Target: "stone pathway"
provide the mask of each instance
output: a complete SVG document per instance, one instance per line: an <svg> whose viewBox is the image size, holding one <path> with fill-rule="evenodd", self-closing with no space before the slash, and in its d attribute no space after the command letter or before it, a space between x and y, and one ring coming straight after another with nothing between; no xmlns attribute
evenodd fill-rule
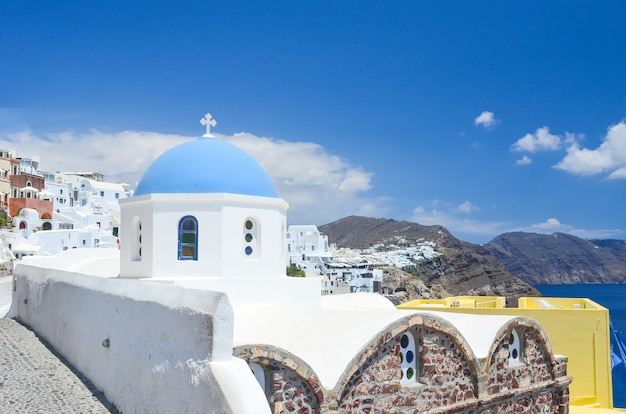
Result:
<svg viewBox="0 0 626 414"><path fill-rule="evenodd" d="M84 376L73 369L49 348L30 330L15 320L3 317L0 321L0 414L35 413L117 413L115 407L105 399L104 395L93 386Z"/></svg>

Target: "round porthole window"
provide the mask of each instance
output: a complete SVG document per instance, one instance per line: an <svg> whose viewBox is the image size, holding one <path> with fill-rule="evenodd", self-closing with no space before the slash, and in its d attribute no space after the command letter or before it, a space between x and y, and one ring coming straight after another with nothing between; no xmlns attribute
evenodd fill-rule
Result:
<svg viewBox="0 0 626 414"><path fill-rule="evenodd" d="M405 332L400 338L400 352L399 354L401 366L400 381L402 385L407 385L415 382L416 378L417 365L416 356L416 344L414 336L409 332Z"/></svg>
<svg viewBox="0 0 626 414"><path fill-rule="evenodd" d="M508 338L508 344L509 356L508 361L510 366L517 365L523 363L521 352L522 345L519 334L516 330L512 330Z"/></svg>
<svg viewBox="0 0 626 414"><path fill-rule="evenodd" d="M252 260L259 259L260 248L259 237L258 230L259 232L259 226L256 220L252 218L246 218L243 223L243 236L244 242L243 244L245 256L244 256L246 260Z"/></svg>

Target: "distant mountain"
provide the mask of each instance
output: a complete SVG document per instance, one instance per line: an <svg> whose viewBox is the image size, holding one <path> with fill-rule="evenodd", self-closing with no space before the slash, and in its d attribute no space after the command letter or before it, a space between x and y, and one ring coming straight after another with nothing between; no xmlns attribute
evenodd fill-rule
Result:
<svg viewBox="0 0 626 414"><path fill-rule="evenodd" d="M538 296L539 292L527 283L512 274L482 246L468 243L454 238L443 226L426 226L410 222L379 218L350 216L319 227L319 230L328 236L329 242L334 243L339 247L347 247L355 249L367 248L380 244L387 246L391 244L406 245L422 240L436 243L436 250L444 254L433 259L418 262L416 268L402 277L398 277L398 272L390 269L385 276L385 284L391 283L394 288L406 289L410 299L422 296L440 297L454 295L472 295L505 296L515 304L519 296Z"/></svg>
<svg viewBox="0 0 626 414"><path fill-rule="evenodd" d="M510 232L498 236L484 246L498 259L502 262L511 273L533 285L544 284L626 283L626 240L587 240L563 233L543 234L516 232Z"/></svg>

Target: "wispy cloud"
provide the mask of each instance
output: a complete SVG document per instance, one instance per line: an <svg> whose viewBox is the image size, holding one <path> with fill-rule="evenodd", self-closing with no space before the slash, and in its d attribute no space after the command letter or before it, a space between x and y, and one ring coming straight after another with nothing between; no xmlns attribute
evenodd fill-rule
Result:
<svg viewBox="0 0 626 414"><path fill-rule="evenodd" d="M372 188L371 181L373 173L352 165L346 160L336 155L330 154L320 145L309 142L291 142L258 136L248 133L240 133L230 136L217 136L242 148L260 162L272 179L279 195L290 203L289 221L295 223L304 223L323 224L350 214L377 215L387 212L385 205L386 199L368 199L364 194Z"/></svg>
<svg viewBox="0 0 626 414"><path fill-rule="evenodd" d="M468 238L488 240L503 232L506 228L511 227L509 223L496 221L485 221L477 219L471 217L471 213L479 212L480 208L467 201L457 205L435 200L415 207L410 220L423 225L440 225L446 228L454 235L462 239Z"/></svg>
<svg viewBox="0 0 626 414"><path fill-rule="evenodd" d="M525 155L520 159L516 160L516 165L519 166L524 166L529 165L532 163L532 159Z"/></svg>
<svg viewBox="0 0 626 414"><path fill-rule="evenodd" d="M527 152L534 153L540 151L554 151L560 149L562 144L562 140L559 136L551 134L548 127L543 127L536 130L534 134L529 133L519 139L511 146L511 150L518 152Z"/></svg>
<svg viewBox="0 0 626 414"><path fill-rule="evenodd" d="M481 210L480 209L479 207L474 205L468 201L465 201L456 207L456 211L461 212L459 213L464 213L468 214L477 211Z"/></svg>
<svg viewBox="0 0 626 414"><path fill-rule="evenodd" d="M597 239L622 238L626 232L621 229L584 229L568 224L561 223L557 218L552 217L543 222L520 226L510 222L489 220L484 220L472 214L479 212L479 208L467 201L458 205L444 202L440 200L426 202L422 205L416 206L410 220L425 225L440 225L449 230L452 234L461 239L478 240L485 243L502 233L519 231L533 233L547 234L559 232L569 234L586 239Z"/></svg>
<svg viewBox="0 0 626 414"><path fill-rule="evenodd" d="M548 234L560 232L568 234L585 239L601 239L620 238L624 236L624 231L619 229L582 229L572 225L562 223L556 218L552 217L543 222L524 227L513 228L506 231L520 231L533 233Z"/></svg>
<svg viewBox="0 0 626 414"><path fill-rule="evenodd" d="M233 143L251 154L266 169L280 197L284 198L290 205L288 217L291 223L323 224L351 214L374 215L379 216L388 213L389 199L368 197L373 173L350 163L341 157L327 152L323 146L309 142L291 142L258 136L248 133L239 133L229 136L214 134L217 138ZM195 139L194 137L139 131L126 131L109 133L93 130L86 133L77 133L70 131L55 134L37 135L28 129L0 140L0 148L11 150L24 157L41 156L41 170L52 171L97 171L103 173L108 181L129 183L134 186L151 163L162 153L178 144Z"/></svg>
<svg viewBox="0 0 626 414"><path fill-rule="evenodd" d="M498 123L498 121L495 117L494 113L489 111L483 111L479 116L475 118L474 123L477 126L482 126L487 129L492 128Z"/></svg>
<svg viewBox="0 0 626 414"><path fill-rule="evenodd" d="M610 127L602 142L598 148L594 149L581 148L576 140L568 147L566 156L558 163L553 167L572 174L579 175L593 175L603 173L608 173L608 179L626 179L626 120Z"/></svg>
<svg viewBox="0 0 626 414"><path fill-rule="evenodd" d="M28 129L18 133L8 135L6 139L0 139L0 147L14 151L17 155L25 157L40 156L41 160L40 166L42 170L53 172L60 171L97 171L103 173L109 181L118 182L126 182L134 186L141 175L155 158L168 149L192 138L183 136L141 131L125 131L114 133L107 133L96 130L91 130L86 133L76 133L72 131L42 135L37 135Z"/></svg>

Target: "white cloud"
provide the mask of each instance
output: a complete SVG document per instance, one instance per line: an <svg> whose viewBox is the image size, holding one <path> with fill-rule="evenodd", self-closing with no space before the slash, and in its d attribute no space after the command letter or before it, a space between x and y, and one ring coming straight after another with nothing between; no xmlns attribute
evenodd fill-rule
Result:
<svg viewBox="0 0 626 414"><path fill-rule="evenodd" d="M560 149L561 145L561 138L556 135L550 134L548 127L543 127L536 130L534 134L528 133L513 144L511 148L513 151L520 152L528 152L533 153L539 151L552 151Z"/></svg>
<svg viewBox="0 0 626 414"><path fill-rule="evenodd" d="M457 206L456 211L467 214L475 211L479 211L480 209L479 207L475 206L471 203L468 201L466 201L461 204Z"/></svg>
<svg viewBox="0 0 626 414"><path fill-rule="evenodd" d="M474 240L479 239L486 241L503 232L509 226L506 222L488 221L484 221L468 218L467 214L479 211L479 207L473 205L468 201L456 206L438 201L428 202L428 206L419 205L414 209L410 220L423 225L440 225L444 227L454 235L462 239L470 239Z"/></svg>
<svg viewBox="0 0 626 414"><path fill-rule="evenodd" d="M532 163L532 159L525 155L520 159L516 160L516 165L519 166L524 166L529 165Z"/></svg>
<svg viewBox="0 0 626 414"><path fill-rule="evenodd" d="M572 143L567 150L567 155L558 163L553 167L576 175L593 175L605 172L609 173L608 179L622 179L626 178L626 121L622 121L610 127L607 133L599 147L594 149L581 148L577 142Z"/></svg>
<svg viewBox="0 0 626 414"><path fill-rule="evenodd" d="M554 218L549 218L546 222L537 224L530 227L532 227L538 229L547 229L549 230L561 228L562 226L558 219Z"/></svg>
<svg viewBox="0 0 626 414"><path fill-rule="evenodd" d="M41 156L40 166L42 170L53 172L60 171L97 171L103 173L111 182L126 182L134 186L141 175L155 158L169 148L190 139L189 137L139 131L125 131L114 133L107 133L95 130L80 134L69 131L43 136L39 136L28 130L18 133L9 135L7 139L0 140L0 147L15 151L17 155L26 157Z"/></svg>
<svg viewBox="0 0 626 414"><path fill-rule="evenodd" d="M474 242L485 243L502 233L519 231L532 233L547 234L559 232L569 234L586 239L622 238L625 234L624 230L616 229L581 229L574 226L562 223L555 217L548 218L545 222L523 226L515 226L508 222L476 219L467 217L468 206L472 203L466 202L457 206L437 200L415 207L410 220L423 225L440 225L446 228L455 236L464 240L470 240ZM477 208L468 208L473 212L477 212Z"/></svg>
<svg viewBox="0 0 626 414"><path fill-rule="evenodd" d="M612 172L608 177L610 179L626 179L626 167L622 167Z"/></svg>
<svg viewBox="0 0 626 414"><path fill-rule="evenodd" d="M544 222L524 227L507 230L508 231L519 231L544 234L557 233L564 233L585 239L599 239L620 238L624 236L624 231L619 229L581 229L569 224L564 224L555 218L549 218Z"/></svg>
<svg viewBox="0 0 626 414"><path fill-rule="evenodd" d="M351 214L376 215L384 214L387 210L386 203L390 200L380 199L368 199L362 195L372 188L371 181L373 173L351 165L343 158L330 154L320 145L308 142L291 142L269 138L259 137L249 133L240 133L229 137L216 135L242 148L260 162L272 179L278 194L291 204L288 215L290 223L301 223L324 224Z"/></svg>
<svg viewBox="0 0 626 414"><path fill-rule="evenodd" d="M320 145L308 142L291 142L256 136L249 133L241 133L230 136L213 134L219 138L239 146L260 162L272 180L278 194L290 204L288 215L289 223L323 224L351 214L376 215L386 214L390 200L382 198L366 198L366 192L373 187L371 181L373 173L352 165L343 158L329 153ZM97 171L103 173L107 181L128 183L134 186L154 159L173 146L196 138L186 136L162 134L156 132L130 131L107 133L95 130L80 134L70 131L42 136L38 136L31 131L27 130L0 140L0 148L16 151L18 155L26 157L41 156L41 170L53 172L60 171Z"/></svg>
<svg viewBox="0 0 626 414"><path fill-rule="evenodd" d="M479 116L475 118L474 123L476 126L481 125L485 128L490 128L496 125L498 121L495 117L494 113L489 111L483 111Z"/></svg>

